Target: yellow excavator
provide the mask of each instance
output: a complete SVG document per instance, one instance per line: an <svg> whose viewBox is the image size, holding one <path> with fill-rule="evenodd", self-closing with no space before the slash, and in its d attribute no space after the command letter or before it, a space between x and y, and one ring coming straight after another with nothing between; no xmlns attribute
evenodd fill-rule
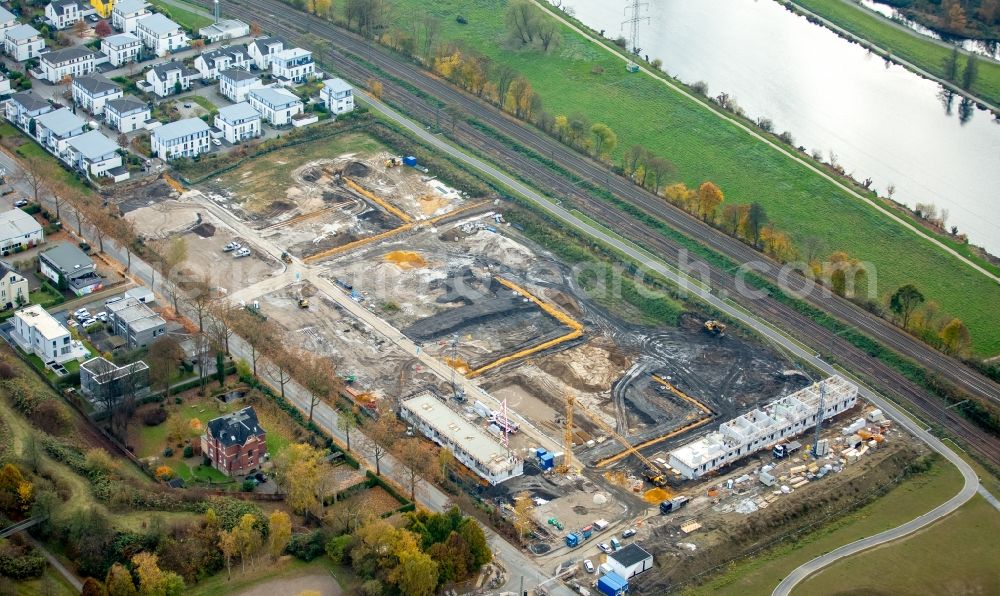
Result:
<svg viewBox="0 0 1000 596"><path fill-rule="evenodd" d="M716 320L707 320L704 324L704 330L713 335L720 336L724 336L726 329L726 325Z"/></svg>

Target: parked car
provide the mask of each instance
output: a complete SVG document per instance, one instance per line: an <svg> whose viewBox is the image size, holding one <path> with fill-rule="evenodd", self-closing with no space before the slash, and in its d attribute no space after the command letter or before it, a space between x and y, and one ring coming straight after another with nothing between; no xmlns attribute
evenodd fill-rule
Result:
<svg viewBox="0 0 1000 596"><path fill-rule="evenodd" d="M249 256L253 253L249 248L244 247L237 250L233 253L234 258L239 258Z"/></svg>
<svg viewBox="0 0 1000 596"><path fill-rule="evenodd" d="M633 536L637 533L636 529L632 528L630 528L622 532L622 538L628 538Z"/></svg>
<svg viewBox="0 0 1000 596"><path fill-rule="evenodd" d="M583 561L583 565L587 573L593 573L595 572L595 568L593 564L590 559L586 559Z"/></svg>
<svg viewBox="0 0 1000 596"><path fill-rule="evenodd" d="M71 328L75 328L80 324L75 320L71 319L67 321L67 326Z"/></svg>
<svg viewBox="0 0 1000 596"><path fill-rule="evenodd" d="M17 208L21 208L27 206L30 202L26 199L19 199L13 204Z"/></svg>
<svg viewBox="0 0 1000 596"><path fill-rule="evenodd" d="M77 320L80 320L90 318L90 312L85 308L81 308L74 312L73 315Z"/></svg>
<svg viewBox="0 0 1000 596"><path fill-rule="evenodd" d="M598 547L601 551L605 553L610 554L613 552L610 546L606 543L600 543L599 542Z"/></svg>
<svg viewBox="0 0 1000 596"><path fill-rule="evenodd" d="M189 102L184 102L183 105L184 108L191 108L192 106L193 105Z"/></svg>
<svg viewBox="0 0 1000 596"><path fill-rule="evenodd" d="M212 144L216 146L221 146L222 144L221 140L219 139L212 139Z"/></svg>
<svg viewBox="0 0 1000 596"><path fill-rule="evenodd" d="M103 311L99 312L95 315L96 319L102 322L107 322L108 318L107 312Z"/></svg>
<svg viewBox="0 0 1000 596"><path fill-rule="evenodd" d="M96 319L92 318L88 318L80 322L80 325L85 328L87 328L94 324L98 322Z"/></svg>
<svg viewBox="0 0 1000 596"><path fill-rule="evenodd" d="M228 243L221 249L225 252L230 252L242 248L242 245L237 242L233 241Z"/></svg>
<svg viewBox="0 0 1000 596"><path fill-rule="evenodd" d="M95 15L90 15L88 18L90 21L95 23L99 21L99 18Z"/></svg>

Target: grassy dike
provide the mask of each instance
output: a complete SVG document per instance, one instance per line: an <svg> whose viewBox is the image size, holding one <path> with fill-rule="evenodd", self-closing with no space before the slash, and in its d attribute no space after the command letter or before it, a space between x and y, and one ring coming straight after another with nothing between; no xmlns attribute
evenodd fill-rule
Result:
<svg viewBox="0 0 1000 596"><path fill-rule="evenodd" d="M778 0L800 6L861 38L865 39L934 75L942 78L946 76L944 64L952 52L949 48L915 33L896 26L887 19L843 0ZM996 105L1000 105L1000 64L982 58L979 63L979 76L971 92ZM967 62L967 55L961 54L959 61L959 74L963 71Z"/></svg>
<svg viewBox="0 0 1000 596"><path fill-rule="evenodd" d="M401 27L410 15L427 11L441 18L440 41L452 40L477 49L496 62L507 63L526 76L552 113L584 113L593 121L607 122L619 135L618 154L639 143L677 164L678 178L692 186L709 179L722 186L729 203L761 202L774 223L800 242L807 237L823 237L828 251L843 250L877 268L878 298L883 299L902 284L915 283L929 299L937 301L943 311L962 319L971 330L975 352L984 355L1000 354L1000 328L994 325L991 305L1000 301L1000 286L927 243L926 239L894 222L883 213L849 196L841 187L825 179L702 106L652 77L625 73L620 59L564 26L561 45L546 56L535 50L511 50L504 24L505 0L437 0L430 6L415 0L392 0L393 14ZM595 66L604 68L602 75L591 74ZM462 15L469 24L458 24L456 16Z"/></svg>

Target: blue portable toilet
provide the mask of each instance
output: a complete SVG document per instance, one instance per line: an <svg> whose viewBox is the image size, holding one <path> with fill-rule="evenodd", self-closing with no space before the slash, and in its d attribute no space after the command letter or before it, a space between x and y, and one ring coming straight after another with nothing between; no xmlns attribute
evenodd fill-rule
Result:
<svg viewBox="0 0 1000 596"><path fill-rule="evenodd" d="M410 167L415 167L417 164L417 159L413 156L405 156L403 159L403 164Z"/></svg>
<svg viewBox="0 0 1000 596"><path fill-rule="evenodd" d="M555 459L553 453L546 453L539 457L539 463L542 470L549 470L553 468Z"/></svg>
<svg viewBox="0 0 1000 596"><path fill-rule="evenodd" d="M598 591L606 596L621 596L628 593L628 582L618 574L613 572L609 572L600 578L597 584Z"/></svg>

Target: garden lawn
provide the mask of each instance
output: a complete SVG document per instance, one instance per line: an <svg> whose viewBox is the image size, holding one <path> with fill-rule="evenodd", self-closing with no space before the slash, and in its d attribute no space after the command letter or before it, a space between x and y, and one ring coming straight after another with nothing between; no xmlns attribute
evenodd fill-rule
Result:
<svg viewBox="0 0 1000 596"><path fill-rule="evenodd" d="M795 3L860 37L869 41L934 75L942 78L946 77L944 63L951 55L951 50L916 33L895 25L885 18L859 6L840 0L790 0ZM972 87L972 92L995 105L1000 104L1000 64L984 59L979 61L978 80ZM959 61L959 77L964 70L968 58L962 54Z"/></svg>
<svg viewBox="0 0 1000 596"><path fill-rule="evenodd" d="M904 523L934 508L953 496L962 487L962 477L956 468L941 458L937 458L930 469L906 480L875 501L810 533L799 539L787 542L751 558L738 561L726 567L724 571L697 587L685 591L689 594L701 594L743 596L747 594L769 594L778 583L796 567L820 555L861 538L873 535ZM882 569L884 578L887 570L893 570L892 579L897 575L893 567ZM833 593L827 591L809 593ZM915 593L935 593L919 591Z"/></svg>
<svg viewBox="0 0 1000 596"><path fill-rule="evenodd" d="M226 413L234 411L234 406L223 404L214 398L197 396L195 389L185 393L183 404L173 404L174 395L171 397L169 403L164 406L168 413L168 420L158 425L150 427L143 424L142 417L147 408L156 406L148 406L136 414L130 427L131 440L137 457L142 458L153 456L160 458L173 467L185 466L182 461L182 449L178 449L175 444L167 445L166 438L171 418L182 417L188 425L190 432L187 438L196 441L201 435L208 421ZM163 451L168 446L174 449L174 455L170 458L163 458ZM197 419L201 427L195 428L190 426L191 419Z"/></svg>
<svg viewBox="0 0 1000 596"><path fill-rule="evenodd" d="M651 76L626 73L621 59L564 26L561 45L546 56L535 50L511 50L504 25L505 0L436 0L430 4L417 0L393 0L395 20L404 30L412 16L428 12L441 18L440 40L457 40L488 55L494 62L507 63L523 74L542 97L545 109L554 114L585 113L591 121L607 123L620 137L615 158L637 143L674 162L680 180L693 187L708 179L722 187L728 203L761 202L775 226L789 232L799 245L807 237L822 238L827 252L842 250L874 265L877 299L883 301L902 284L913 283L945 313L961 318L970 329L974 351L981 355L1000 354L1000 326L995 324L995 305L1000 303L1000 285L932 246L925 238L898 225L875 209L849 196L841 187L814 174L782 152L768 146L700 104L671 89ZM467 18L467 26L455 22L458 14ZM603 74L592 74L593 67L603 67Z"/></svg>
<svg viewBox="0 0 1000 596"><path fill-rule="evenodd" d="M862 594L883 593L887 589L899 594L1000 594L1000 572L997 565L1000 560L1000 542L996 538L1000 531L1000 513L980 495L975 495L972 500L944 519L902 540L841 560L803 582L794 594Z"/></svg>
<svg viewBox="0 0 1000 596"><path fill-rule="evenodd" d="M180 25L196 33L201 28L212 24L213 20L209 17L178 6L174 3L169 3L162 0L150 0L150 2L158 11L163 13Z"/></svg>

